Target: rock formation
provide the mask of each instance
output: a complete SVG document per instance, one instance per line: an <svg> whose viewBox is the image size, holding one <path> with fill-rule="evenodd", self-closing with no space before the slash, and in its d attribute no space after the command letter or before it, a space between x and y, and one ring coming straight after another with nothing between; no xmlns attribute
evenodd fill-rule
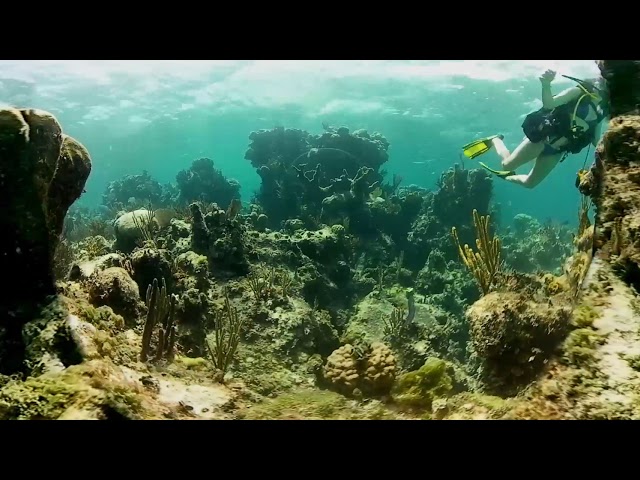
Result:
<svg viewBox="0 0 640 480"><path fill-rule="evenodd" d="M6 277L0 298L0 373L21 370L23 352L22 327L34 317L46 297L55 293L52 259L62 231L64 219L68 209L81 195L91 170L91 159L86 148L74 139L62 133L62 129L56 118L50 113L38 110L21 110L9 108L0 110L0 223L3 233L0 239L0 269Z"/></svg>

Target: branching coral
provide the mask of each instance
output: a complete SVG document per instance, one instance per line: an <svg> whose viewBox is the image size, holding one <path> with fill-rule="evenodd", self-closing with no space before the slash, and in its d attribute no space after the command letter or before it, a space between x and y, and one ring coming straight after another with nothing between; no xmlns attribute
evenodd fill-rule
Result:
<svg viewBox="0 0 640 480"><path fill-rule="evenodd" d="M477 236L476 241L478 252L475 252L466 244L462 247L458 238L456 227L452 227L452 234L458 248L461 259L473 274L483 294L486 295L490 290L494 283L501 266L501 244L500 239L496 236L490 237L488 228L490 219L490 215L484 216L480 216L475 208L473 211L473 218Z"/></svg>
<svg viewBox="0 0 640 480"><path fill-rule="evenodd" d="M225 298L225 304L223 312L216 313L216 328L213 334L214 340L213 347L207 338L207 346L213 366L222 372L222 379L232 362L236 352L240 338L241 331L244 324L244 317L239 316L237 310L231 306L227 292Z"/></svg>
<svg viewBox="0 0 640 480"><path fill-rule="evenodd" d="M157 279L154 279L153 284L148 286L146 297L148 312L144 328L142 340L142 347L140 357L141 361L147 361L149 354L152 336L155 325L160 324L161 326L158 336L158 344L155 359L159 360L165 357L170 359L173 355L173 350L176 332L174 325L174 316L176 300L176 295L168 295L165 280L162 281L162 288L159 288Z"/></svg>

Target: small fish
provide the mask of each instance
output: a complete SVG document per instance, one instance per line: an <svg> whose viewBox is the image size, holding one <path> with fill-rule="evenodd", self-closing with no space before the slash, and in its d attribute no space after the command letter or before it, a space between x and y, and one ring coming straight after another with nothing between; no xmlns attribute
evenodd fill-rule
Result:
<svg viewBox="0 0 640 480"><path fill-rule="evenodd" d="M240 200L233 198L226 212L226 215L229 220L233 220L238 214L241 210L242 208L242 204Z"/></svg>

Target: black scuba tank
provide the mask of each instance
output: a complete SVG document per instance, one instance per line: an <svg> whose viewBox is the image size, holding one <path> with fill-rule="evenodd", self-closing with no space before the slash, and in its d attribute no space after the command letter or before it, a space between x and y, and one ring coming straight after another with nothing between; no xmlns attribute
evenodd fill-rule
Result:
<svg viewBox="0 0 640 480"><path fill-rule="evenodd" d="M557 110L551 110L542 108L531 113L526 116L522 125L522 128L525 135L532 143L538 143L547 139L548 137L555 136L561 131L561 116L559 116Z"/></svg>

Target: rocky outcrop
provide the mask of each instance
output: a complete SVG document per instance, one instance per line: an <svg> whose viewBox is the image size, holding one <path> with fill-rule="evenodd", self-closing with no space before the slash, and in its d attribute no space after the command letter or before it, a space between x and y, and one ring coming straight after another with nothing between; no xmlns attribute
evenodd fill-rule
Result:
<svg viewBox="0 0 640 480"><path fill-rule="evenodd" d="M610 100L611 110L610 114L612 118L622 115L627 115L632 112L638 113L638 101L640 97L640 61L636 60L599 60L597 63L602 75L607 82Z"/></svg>
<svg viewBox="0 0 640 480"><path fill-rule="evenodd" d="M594 200L598 208L597 217L597 244L600 250L600 256L608 260L626 283L640 291L640 111L637 106L640 102L640 61L616 61L604 60L597 63L608 84L611 106L611 118L608 130L598 147L596 153L600 166L602 186L594 192Z"/></svg>
<svg viewBox="0 0 640 480"><path fill-rule="evenodd" d="M554 304L550 298L547 303L530 299L530 295L516 292L492 292L474 303L467 311L467 319L470 326L472 347L482 366L481 372L486 389L494 394L512 395L529 382L539 373L568 332L571 310L570 305L562 302Z"/></svg>
<svg viewBox="0 0 640 480"><path fill-rule="evenodd" d="M36 315L37 309L47 296L55 293L52 259L60 237L67 210L81 195L91 170L91 160L88 151L76 140L62 133L62 128L54 116L44 111L7 108L0 111L0 223L4 234L0 238L0 270L7 276L0 299L0 371L15 371L21 368L24 351L22 327Z"/></svg>

